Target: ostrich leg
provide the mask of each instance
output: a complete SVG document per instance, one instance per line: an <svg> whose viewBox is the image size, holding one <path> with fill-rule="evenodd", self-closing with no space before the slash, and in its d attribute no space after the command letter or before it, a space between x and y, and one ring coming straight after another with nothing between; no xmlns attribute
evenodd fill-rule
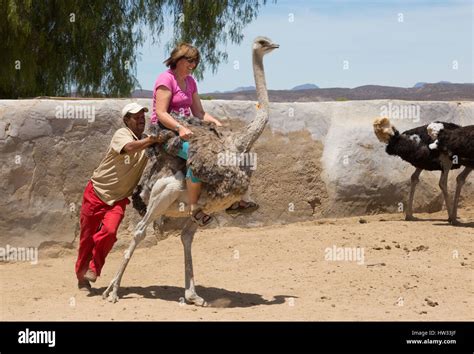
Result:
<svg viewBox="0 0 474 354"><path fill-rule="evenodd" d="M140 239L135 235L130 244L128 249L125 251L123 260L120 267L115 276L105 291L103 292L102 297L115 304L119 299L118 294L118 289L119 289L122 277L130 259L138 243L139 245Z"/></svg>
<svg viewBox="0 0 474 354"><path fill-rule="evenodd" d="M419 182L419 177L423 169L417 168L411 177L411 184L409 198L407 207L405 220L409 221L417 219L413 217L413 204L415 191L416 187Z"/></svg>
<svg viewBox="0 0 474 354"><path fill-rule="evenodd" d="M169 207L180 195L182 188L182 180L172 177L168 177L157 181L151 193L149 207L147 208L147 212L141 221L137 225L135 229L134 236L127 250L124 254L124 258L118 271L106 290L103 292L102 297L113 303L118 302L118 290L120 286L121 280L130 259L136 247L146 236L146 229L149 223L159 216L164 214Z"/></svg>
<svg viewBox="0 0 474 354"><path fill-rule="evenodd" d="M190 303L200 306L206 306L207 304L205 300L202 297L198 296L195 290L194 277L193 272L192 255L191 248L194 236L197 229L197 224L190 220L188 220L185 225L181 233L181 240L183 244L184 248L185 266L185 300Z"/></svg>
<svg viewBox="0 0 474 354"><path fill-rule="evenodd" d="M453 212L451 201L449 197L448 184L448 178L449 172L452 166L452 162L448 156L444 155L440 157L441 163L442 168L443 168L439 182L439 186L442 191L449 217L448 221L452 222L452 210Z"/></svg>
<svg viewBox="0 0 474 354"><path fill-rule="evenodd" d="M457 220L457 212L460 194L463 186L468 175L472 172L473 168L469 167L466 167L457 177L457 182L453 206L452 216L451 223L454 224L458 223Z"/></svg>

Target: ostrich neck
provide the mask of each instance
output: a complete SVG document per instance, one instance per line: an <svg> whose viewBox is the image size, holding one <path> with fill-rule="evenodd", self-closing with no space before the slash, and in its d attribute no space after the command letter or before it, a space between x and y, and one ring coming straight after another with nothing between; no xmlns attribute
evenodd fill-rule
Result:
<svg viewBox="0 0 474 354"><path fill-rule="evenodd" d="M269 112L269 102L263 65L263 58L254 51L253 54L253 66L257 97L260 106L257 112L255 119L252 122L246 126L245 131L240 134L236 142L236 147L239 152L248 152L263 131L268 120Z"/></svg>
<svg viewBox="0 0 474 354"><path fill-rule="evenodd" d="M263 56L258 55L253 51L253 63L254 77L256 88L257 97L258 101L262 108L268 110L269 101L266 83L264 70L263 63Z"/></svg>

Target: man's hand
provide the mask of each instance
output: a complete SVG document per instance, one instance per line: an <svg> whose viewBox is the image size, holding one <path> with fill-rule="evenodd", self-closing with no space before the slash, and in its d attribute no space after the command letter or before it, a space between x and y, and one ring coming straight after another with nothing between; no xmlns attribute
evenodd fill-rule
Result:
<svg viewBox="0 0 474 354"><path fill-rule="evenodd" d="M122 153L128 153L126 154L133 153L143 150L156 143L161 143L161 138L158 136L148 136L139 140L128 143L124 146L121 152Z"/></svg>
<svg viewBox="0 0 474 354"><path fill-rule="evenodd" d="M160 143L162 143L161 138L159 135L155 136L151 135L147 137L149 140L151 144Z"/></svg>

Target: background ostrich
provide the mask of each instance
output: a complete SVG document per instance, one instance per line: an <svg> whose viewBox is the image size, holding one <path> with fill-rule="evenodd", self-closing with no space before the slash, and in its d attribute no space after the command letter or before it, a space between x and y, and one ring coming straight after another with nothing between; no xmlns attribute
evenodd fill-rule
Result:
<svg viewBox="0 0 474 354"><path fill-rule="evenodd" d="M437 150L433 150L429 148L429 144L433 142L432 138L428 135L427 129L428 125L421 126L401 133L391 124L389 118L378 118L373 122L374 131L379 141L387 144L386 151L389 155L396 155L408 162L416 168L415 172L411 175L411 184L408 204L406 210L406 220L417 220L413 215L413 202L416 186L418 184L420 175L423 170L435 171L440 170L441 174L439 185L442 191L448 212L449 220L452 221L452 212L451 203L448 194L448 189L447 185L449 170L453 168L459 168L459 165L450 164L447 157L443 155ZM443 123L446 130L461 128L457 125L452 123Z"/></svg>
<svg viewBox="0 0 474 354"><path fill-rule="evenodd" d="M280 46L265 37L257 37L253 43L253 69L258 102L256 117L243 131L234 132L197 121L197 125L192 126L193 135L190 140L189 156L187 163L192 169L194 175L202 180L203 188L199 202L202 206L203 211L209 214L224 210L240 199L249 187L251 170L238 164L228 166L221 163L219 154L239 154L248 153L253 144L263 131L268 120L269 110L269 104L263 65L263 56ZM177 217L188 216L187 195L185 188L183 169L185 161L179 158L160 152L152 168L151 179L145 183L153 184L150 194L148 207L145 216L136 226L133 238L118 271L108 287L102 296L112 302L118 301L118 289L125 269L138 243L144 238L147 225L160 216ZM185 300L190 303L203 306L207 303L196 294L193 273L191 247L194 235L198 226L188 218L181 232L181 240L184 246L185 266ZM171 138L167 146L174 146Z"/></svg>
<svg viewBox="0 0 474 354"><path fill-rule="evenodd" d="M468 176L474 168L474 125L462 127L455 129L450 129L445 126L445 123L439 122L435 122L428 125L427 131L430 136L435 142L429 145L430 149L435 150L439 150L440 153L447 156L446 160L447 160L454 165L462 165L467 167L457 176L457 182L453 205L452 216L452 223L457 223L457 211L461 190Z"/></svg>

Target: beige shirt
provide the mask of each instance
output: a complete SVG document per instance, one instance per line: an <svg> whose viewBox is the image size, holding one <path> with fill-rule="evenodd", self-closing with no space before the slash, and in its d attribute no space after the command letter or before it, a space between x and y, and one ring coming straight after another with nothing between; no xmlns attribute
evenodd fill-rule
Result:
<svg viewBox="0 0 474 354"><path fill-rule="evenodd" d="M138 139L130 129L125 127L117 130L113 136L110 145L104 158L93 173L91 180L95 191L99 198L107 204L112 205L117 201L131 196L141 177L148 160L144 150L129 154L121 153L122 149L126 144Z"/></svg>

